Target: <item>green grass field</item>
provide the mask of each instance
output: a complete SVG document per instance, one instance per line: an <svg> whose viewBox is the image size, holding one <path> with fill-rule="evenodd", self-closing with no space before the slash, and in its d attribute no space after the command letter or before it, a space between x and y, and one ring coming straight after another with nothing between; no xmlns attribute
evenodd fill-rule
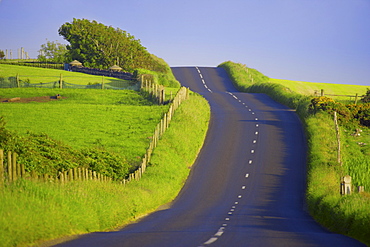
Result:
<svg viewBox="0 0 370 247"><path fill-rule="evenodd" d="M202 145L207 131L210 114L210 109L205 99L199 95L191 94L189 100L184 101L174 115L169 128L164 134L153 154L150 165L140 181L134 181L124 186L117 183L105 183L94 181L81 181L71 182L63 185L55 183L37 183L26 180L22 180L4 187L0 187L0 246L28 246L32 244L39 244L44 240L54 239L59 237L96 231L105 231L115 229L135 220L144 215L155 210L159 206L172 201L180 191L190 171L189 167L193 164ZM57 240L49 244L57 244Z"/></svg>
<svg viewBox="0 0 370 247"><path fill-rule="evenodd" d="M36 133L46 133L52 138L67 144L75 148L97 147L118 153L130 161L134 161L144 154L154 130L168 106L156 106L144 98L137 92L128 90L66 89L15 88L13 89L0 89L0 98L51 96L58 94L65 98L57 101L21 103L1 103L0 115L4 116L9 129L24 134L28 131Z"/></svg>
<svg viewBox="0 0 370 247"><path fill-rule="evenodd" d="M370 86L351 85L341 84L319 83L310 82L296 81L289 80L275 79L270 78L269 80L270 82L280 84L284 86L297 93L305 95L315 95L315 93L320 94L322 88L324 90L324 94L346 95L350 95L355 96L357 92L358 96L360 96L365 94L367 90ZM349 100L354 101L355 97L332 96L327 96L339 100Z"/></svg>
<svg viewBox="0 0 370 247"><path fill-rule="evenodd" d="M103 79L105 84L117 87L122 87L128 83L127 81L111 77L104 77L104 79L100 76L96 76L77 72L73 72L61 70L41 68L22 66L10 65L4 64L0 64L0 77L6 78L11 77L15 77L18 73L20 80L25 80L29 79L30 84L55 82L60 80L61 73L63 81L73 84L84 85L103 83L102 82Z"/></svg>

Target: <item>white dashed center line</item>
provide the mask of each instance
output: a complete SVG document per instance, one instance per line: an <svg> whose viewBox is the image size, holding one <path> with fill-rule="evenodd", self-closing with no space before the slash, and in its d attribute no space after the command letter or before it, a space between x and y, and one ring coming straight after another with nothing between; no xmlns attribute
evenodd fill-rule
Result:
<svg viewBox="0 0 370 247"><path fill-rule="evenodd" d="M224 223L223 222L222 226L210 239L203 243L203 245L208 245L213 243L218 240L218 236L219 238L223 234L225 229L228 224ZM252 109L247 106L245 102L244 102L235 95L233 93L229 92L225 92L231 96L245 107L253 115L257 114L252 110ZM236 206L240 203L237 201L235 201L234 204L228 212L229 217L224 218L225 221L230 221L231 219L230 217L232 216L236 208ZM196 67L197 69L203 84L205 88L212 92L208 87L198 67ZM247 161L249 162L247 163L251 165L254 161L251 159ZM246 173L244 178L249 178L250 173ZM242 185L241 188L242 190L246 190L246 185ZM256 139L253 139L253 144L256 144L257 142L257 137L255 137ZM256 150L255 149L251 149L250 153L254 154ZM238 200L242 198L242 194L237 195ZM255 131L255 135L259 135L259 131ZM260 124L255 124L255 127L258 128ZM254 118L255 121L258 121L258 117Z"/></svg>

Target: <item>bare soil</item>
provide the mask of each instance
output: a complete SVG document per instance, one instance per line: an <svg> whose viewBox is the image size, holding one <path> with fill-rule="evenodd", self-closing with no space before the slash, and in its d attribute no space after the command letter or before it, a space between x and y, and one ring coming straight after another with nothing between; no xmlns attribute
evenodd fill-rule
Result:
<svg viewBox="0 0 370 247"><path fill-rule="evenodd" d="M40 96L42 97L38 97L20 98L0 98L0 102L3 103L21 103L38 102L46 102L58 100L57 96ZM64 97L60 97L59 95L59 99L66 98Z"/></svg>

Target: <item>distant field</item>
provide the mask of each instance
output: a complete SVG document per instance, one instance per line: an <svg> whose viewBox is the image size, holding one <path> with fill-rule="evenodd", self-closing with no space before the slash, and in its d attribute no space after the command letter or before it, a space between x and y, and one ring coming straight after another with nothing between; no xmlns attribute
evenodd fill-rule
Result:
<svg viewBox="0 0 370 247"><path fill-rule="evenodd" d="M91 84L102 83L102 77L77 72L73 72L61 70L41 68L22 66L12 65L0 64L0 77L14 77L18 74L21 80L29 79L31 83L45 83L59 81L60 77L62 73L63 81L74 84L85 85ZM127 81L111 77L104 77L104 83L113 86L117 86Z"/></svg>
<svg viewBox="0 0 370 247"><path fill-rule="evenodd" d="M297 81L278 79L274 79L270 78L270 82L281 84L289 88L295 92L302 94L309 95L314 95L316 90L319 94L322 88L325 94L348 95L356 95L356 92L360 96L365 94L367 90L370 86L351 85L343 84L318 83L310 82ZM338 97L339 99L344 100L349 100L351 97ZM332 95L327 97L333 97Z"/></svg>

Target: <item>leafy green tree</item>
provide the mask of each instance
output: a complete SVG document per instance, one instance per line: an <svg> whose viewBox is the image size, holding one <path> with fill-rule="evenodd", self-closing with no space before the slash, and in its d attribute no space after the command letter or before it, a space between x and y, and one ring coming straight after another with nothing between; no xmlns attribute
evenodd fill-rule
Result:
<svg viewBox="0 0 370 247"><path fill-rule="evenodd" d="M140 40L137 39L132 35L118 28L114 28L110 26L106 26L93 20L93 21L85 19L75 19L74 17L73 22L63 24L59 29L59 35L63 36L70 44L67 47L68 53L72 60L76 59L81 62L87 67L92 67L106 69L115 64L121 67L126 71L133 72L135 69L140 68L163 72L167 69L162 64L155 60L145 47L141 45Z"/></svg>
<svg viewBox="0 0 370 247"><path fill-rule="evenodd" d="M2 50L0 50L0 59L4 59L5 55L4 51Z"/></svg>
<svg viewBox="0 0 370 247"><path fill-rule="evenodd" d="M40 55L38 55L38 60L45 62L49 61L50 62L61 63L66 62L68 61L66 56L67 54L67 49L65 44L62 44L56 41L47 41L47 43L41 45L41 49L39 51Z"/></svg>

